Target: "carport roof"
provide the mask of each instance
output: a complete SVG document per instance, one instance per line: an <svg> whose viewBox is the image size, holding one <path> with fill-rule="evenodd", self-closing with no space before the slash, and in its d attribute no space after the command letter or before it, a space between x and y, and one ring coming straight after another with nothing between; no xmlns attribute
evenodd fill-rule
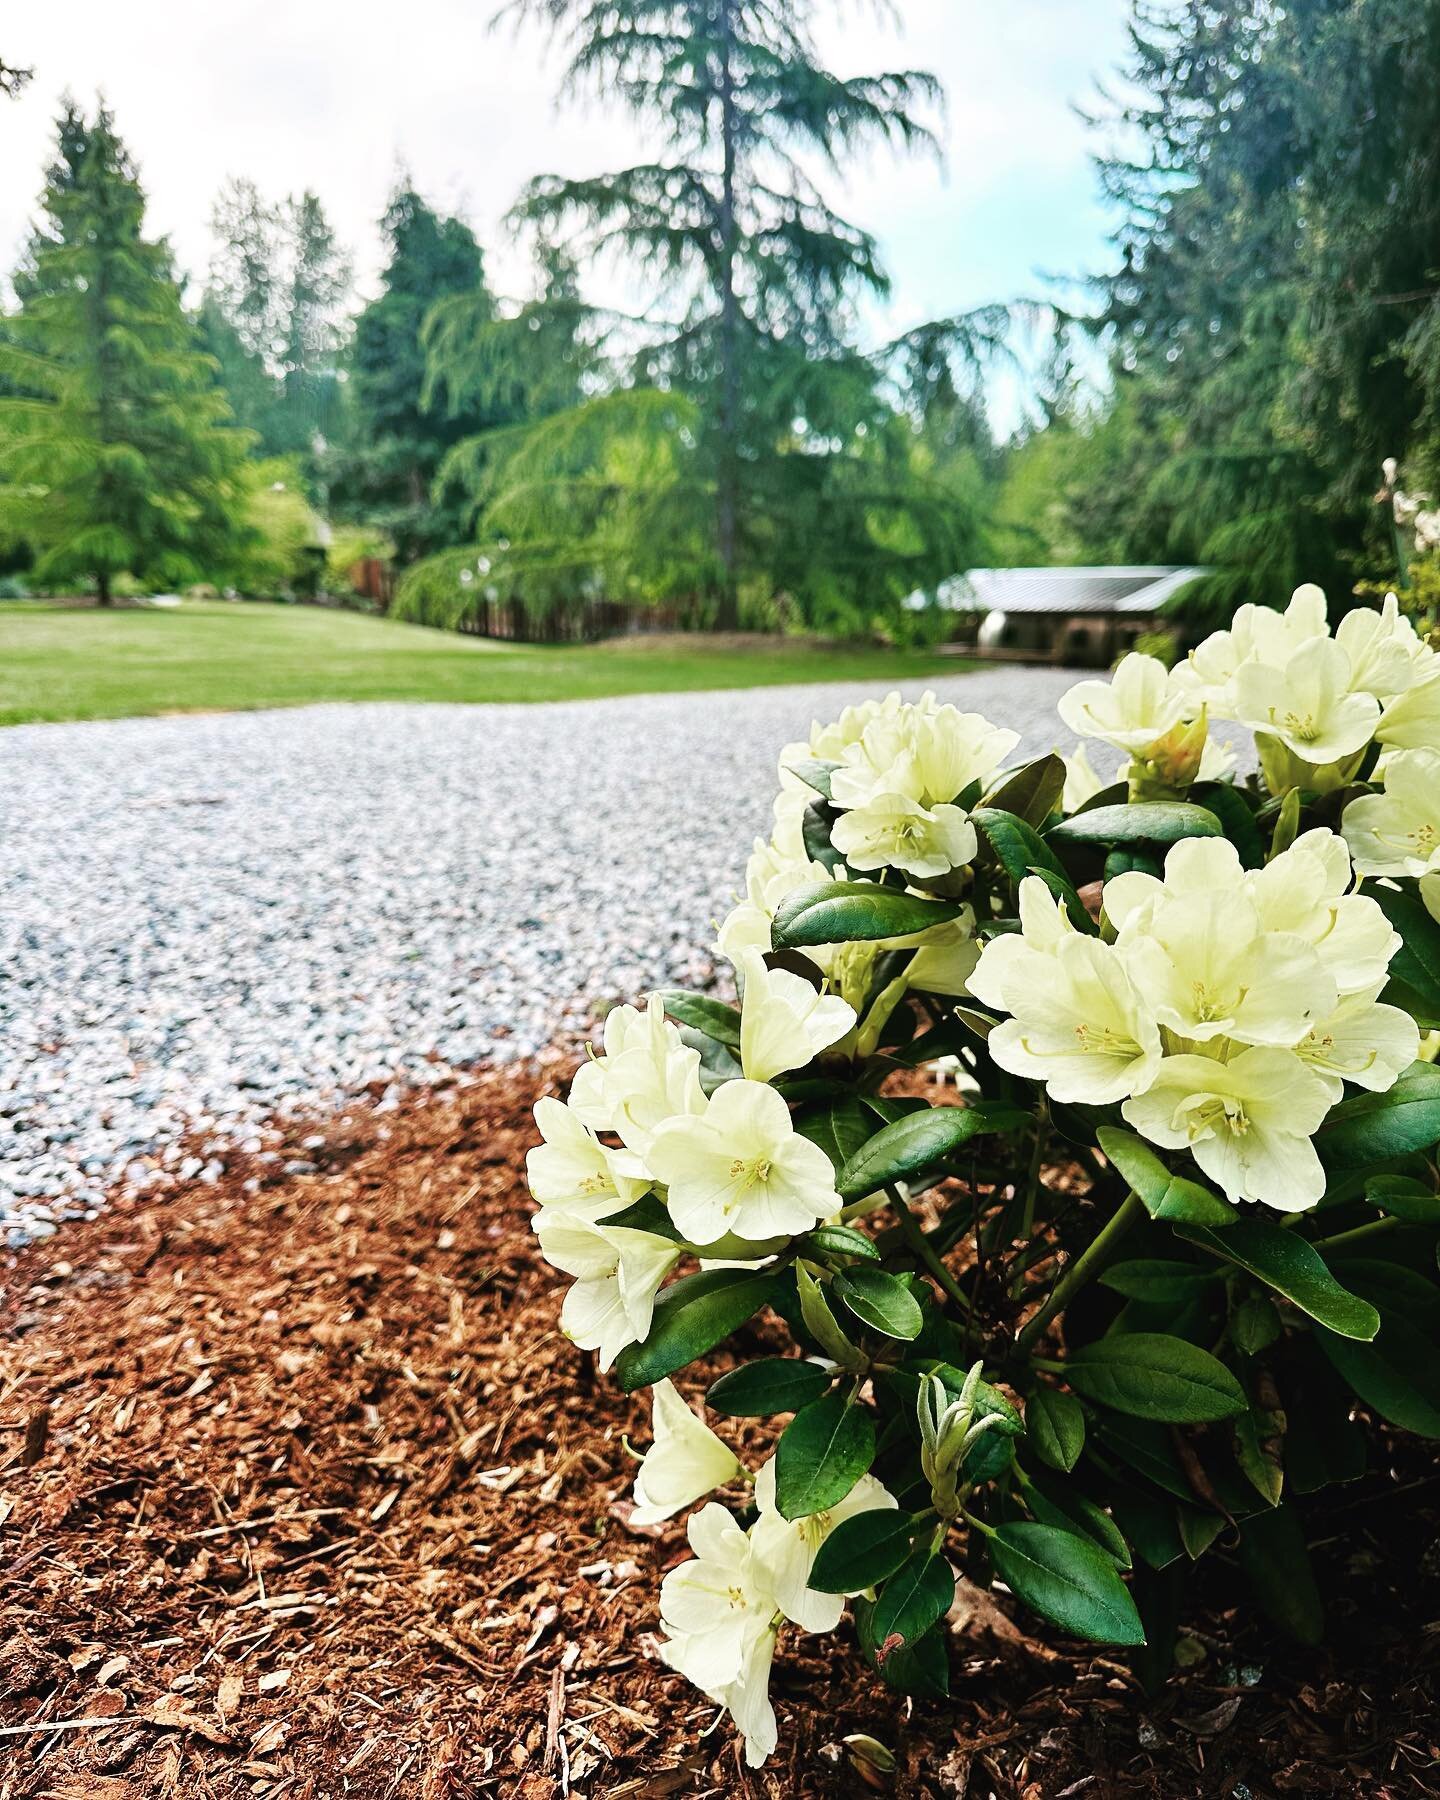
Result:
<svg viewBox="0 0 1440 1800"><path fill-rule="evenodd" d="M1185 584L1206 573L1204 568L1167 566L1094 566L1090 567L973 569L943 584L938 595L943 606L958 611L1079 614L1154 613Z"/></svg>

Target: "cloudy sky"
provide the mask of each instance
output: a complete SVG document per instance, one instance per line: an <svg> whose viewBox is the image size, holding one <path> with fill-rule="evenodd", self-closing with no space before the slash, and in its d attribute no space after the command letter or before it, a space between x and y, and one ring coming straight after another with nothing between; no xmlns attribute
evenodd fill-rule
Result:
<svg viewBox="0 0 1440 1800"><path fill-rule="evenodd" d="M556 108L558 57L537 32L490 31L491 0L287 0L228 0L221 6L186 0L65 0L65 4L4 9L0 58L37 71L20 101L0 105L0 254L8 266L34 209L59 96L105 94L142 168L153 228L168 234L185 268L202 275L210 254L208 218L215 191L229 174L247 175L272 195L309 187L321 195L365 287L380 261L375 222L402 163L434 202L466 213L486 246L493 282L503 290L524 284L525 265L506 242L500 219L526 177L543 170L584 174L646 152L644 141L620 114L593 102ZM1107 222L1088 161L1089 134L1073 109L1090 101L1123 52L1124 0L898 0L899 34L867 9L830 1L822 49L841 73L909 65L938 72L948 92L944 161L875 154L830 188L837 205L878 236L895 285L886 312L868 322L877 332L985 301L1042 293L1044 276L1105 266Z"/></svg>

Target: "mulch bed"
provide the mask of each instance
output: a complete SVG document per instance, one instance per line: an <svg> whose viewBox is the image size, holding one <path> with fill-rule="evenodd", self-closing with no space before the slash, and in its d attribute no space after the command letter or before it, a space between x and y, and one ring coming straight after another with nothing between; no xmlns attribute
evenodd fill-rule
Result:
<svg viewBox="0 0 1440 1800"><path fill-rule="evenodd" d="M865 1670L850 1636L787 1640L775 1667L782 1749L759 1775L743 1771L727 1728L702 1738L715 1710L653 1658L657 1581L684 1552L681 1529L639 1533L628 1527L629 1435L648 1442L648 1403L624 1396L557 1332L560 1285L535 1255L521 1175L541 1073L509 1070L383 1115L361 1109L327 1126L310 1175L235 1167L220 1183L130 1201L0 1263L0 1800L144 1800L150 1796L352 1797L741 1795L810 1800L865 1791L839 1740L868 1731L896 1751L895 1794L1006 1800L1438 1794L1435 1699L1440 1617L1433 1459L1411 1444L1385 1472L1341 1492L1320 1534L1333 1628L1325 1651L1289 1649L1240 1612L1225 1558L1211 1557L1186 1621L1192 1668L1149 1697L1119 1656L1023 1633L1000 1600L962 1588L951 1702L909 1709Z"/></svg>

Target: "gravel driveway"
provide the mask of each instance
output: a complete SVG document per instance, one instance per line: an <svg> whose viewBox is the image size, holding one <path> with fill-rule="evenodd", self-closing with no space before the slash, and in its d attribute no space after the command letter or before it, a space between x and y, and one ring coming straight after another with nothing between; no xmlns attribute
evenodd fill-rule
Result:
<svg viewBox="0 0 1440 1800"><path fill-rule="evenodd" d="M702 981L710 970L711 923L727 909L753 836L767 830L778 748L870 689L822 685L523 706L355 705L233 715L14 727L0 735L0 1232L44 1231L63 1210L94 1206L109 1185L208 1172L181 1137L262 1148L259 1123L279 1112L323 1106L366 1087L423 1082L480 1059L529 1055L591 1018L595 1004L663 982ZM939 682L943 696L1020 731L1031 752L1056 743L1055 700L1076 677L1062 670L1005 668Z"/></svg>

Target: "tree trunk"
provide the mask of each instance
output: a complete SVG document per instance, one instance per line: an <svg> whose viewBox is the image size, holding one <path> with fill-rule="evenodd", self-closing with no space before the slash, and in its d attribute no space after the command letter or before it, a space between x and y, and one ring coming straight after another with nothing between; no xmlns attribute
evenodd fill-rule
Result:
<svg viewBox="0 0 1440 1800"><path fill-rule="evenodd" d="M109 607L113 604L109 574L106 570L97 573L97 602L100 607Z"/></svg>
<svg viewBox="0 0 1440 1800"><path fill-rule="evenodd" d="M738 630L739 398L739 312L735 284L736 225L735 220L735 114L731 45L733 28L730 0L722 0L720 11L721 42L720 93L723 158L720 214L721 238L720 278L721 296L719 417L721 440L717 474L717 545L722 572L721 586L714 624L716 631Z"/></svg>

